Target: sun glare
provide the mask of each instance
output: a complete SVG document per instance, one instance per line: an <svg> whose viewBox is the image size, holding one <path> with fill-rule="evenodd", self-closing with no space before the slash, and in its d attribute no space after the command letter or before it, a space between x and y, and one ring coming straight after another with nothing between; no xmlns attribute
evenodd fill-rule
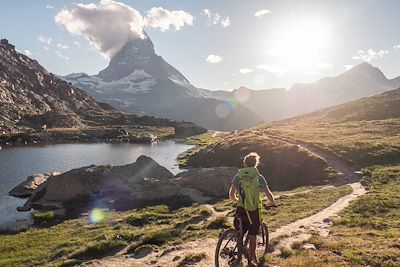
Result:
<svg viewBox="0 0 400 267"><path fill-rule="evenodd" d="M293 21L287 24L277 28L277 30L269 44L270 49L268 50L268 54L275 56L279 61L287 66L295 67L301 69L309 68L311 65L321 63L328 55L328 48L331 36L331 28L329 24L322 20L318 19L308 19L301 22Z"/></svg>

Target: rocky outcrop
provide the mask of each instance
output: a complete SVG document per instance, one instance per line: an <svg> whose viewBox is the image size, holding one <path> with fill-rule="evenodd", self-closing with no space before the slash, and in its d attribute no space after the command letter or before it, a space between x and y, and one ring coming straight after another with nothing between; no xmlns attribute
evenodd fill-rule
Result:
<svg viewBox="0 0 400 267"><path fill-rule="evenodd" d="M211 168L197 168L191 169L187 171L179 173L173 181L178 185L182 187L188 187L196 189L200 191L204 194L208 196L217 197L227 197L229 190L231 182L238 170L238 168L234 167L215 167Z"/></svg>
<svg viewBox="0 0 400 267"><path fill-rule="evenodd" d="M50 177L55 176L61 174L58 172L48 172L40 174L35 174L31 176L27 177L27 180L21 183L10 191L9 194L11 196L23 198L31 196L33 192L37 189L37 187L47 180Z"/></svg>
<svg viewBox="0 0 400 267"><path fill-rule="evenodd" d="M94 207L101 207L119 210L123 210L161 203L166 204L170 202L176 203L199 202L208 202L211 198L202 193L199 185L192 186L188 183L182 186L183 182L179 182L174 178L173 174L150 158L145 156L140 156L135 163L122 166L99 166L93 165L72 170L56 176L50 176L37 187L27 201L24 206L19 208L20 211L27 211L31 209L42 210L65 210L69 213L82 212L89 210ZM208 190L204 187L204 192L212 192ZM207 173L212 176L210 171ZM213 193L211 196L217 195Z"/></svg>

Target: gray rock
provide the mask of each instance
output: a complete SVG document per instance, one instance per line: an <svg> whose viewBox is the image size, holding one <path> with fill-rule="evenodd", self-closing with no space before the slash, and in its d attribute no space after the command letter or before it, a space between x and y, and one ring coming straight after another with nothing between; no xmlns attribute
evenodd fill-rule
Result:
<svg viewBox="0 0 400 267"><path fill-rule="evenodd" d="M12 189L9 193L11 196L23 198L31 196L32 192L41 184L46 181L49 177L58 175L61 173L57 172L48 172L40 174L35 174L26 178L28 179Z"/></svg>
<svg viewBox="0 0 400 267"><path fill-rule="evenodd" d="M237 172L239 168L233 167L214 167L212 168L197 168L191 169L187 171L179 173L173 181L182 187L188 187L196 189L208 196L217 197L227 197L231 182L234 176Z"/></svg>
<svg viewBox="0 0 400 267"><path fill-rule="evenodd" d="M27 211L31 209L42 210L64 210L68 213L73 212L84 212L98 206L100 202L101 207L122 210L136 208L155 203L163 203L168 204L169 199L175 200L185 196L192 201L203 203L212 199L197 188L202 188L200 183L196 182L192 173L191 180L186 180L182 185L177 182L172 173L149 157L140 156L135 163L129 164L122 166L99 166L93 165L72 170L56 176L50 176L34 190L24 206L18 208L19 211ZM211 177L218 177L227 172L216 169L214 175L210 169L203 172L199 170L196 172L204 176L198 175L199 179L203 179L205 175ZM226 183L224 182L218 187L226 189ZM213 195L209 189L204 191ZM226 177L231 176L231 171ZM187 181L193 181L193 185Z"/></svg>

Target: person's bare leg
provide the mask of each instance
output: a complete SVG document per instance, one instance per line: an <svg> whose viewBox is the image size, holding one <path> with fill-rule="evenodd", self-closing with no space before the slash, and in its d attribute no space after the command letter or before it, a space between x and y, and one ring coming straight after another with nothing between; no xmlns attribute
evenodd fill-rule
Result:
<svg viewBox="0 0 400 267"><path fill-rule="evenodd" d="M249 241L249 264L254 260L256 245L256 236L254 235L248 235Z"/></svg>

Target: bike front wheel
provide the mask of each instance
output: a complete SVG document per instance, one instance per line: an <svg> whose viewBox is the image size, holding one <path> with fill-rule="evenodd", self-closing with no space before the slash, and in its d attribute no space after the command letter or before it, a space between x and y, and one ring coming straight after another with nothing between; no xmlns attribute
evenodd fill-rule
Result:
<svg viewBox="0 0 400 267"><path fill-rule="evenodd" d="M239 249L240 237L239 232L233 229L229 229L222 232L219 238L216 249L215 254L215 266L218 267L239 266L242 259L241 249Z"/></svg>

